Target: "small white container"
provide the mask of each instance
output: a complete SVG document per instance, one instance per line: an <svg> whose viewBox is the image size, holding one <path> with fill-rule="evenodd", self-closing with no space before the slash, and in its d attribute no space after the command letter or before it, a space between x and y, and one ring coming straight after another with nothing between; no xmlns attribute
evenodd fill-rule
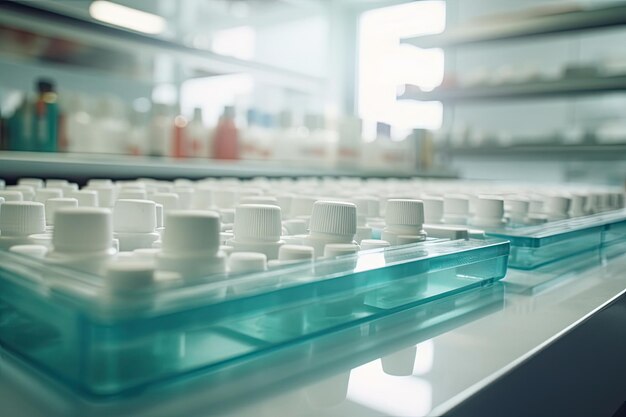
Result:
<svg viewBox="0 0 626 417"><path fill-rule="evenodd" d="M178 273L183 280L193 280L201 278L211 279L210 276L217 274L224 273L226 269L225 255L219 251L220 243L220 229L219 216L215 212L192 210L172 210L166 214L166 227L162 237L161 252L157 256L157 270Z"/></svg>
<svg viewBox="0 0 626 417"><path fill-rule="evenodd" d="M48 226L54 226L55 214L58 210L62 208L73 207L78 207L78 201L73 198L51 198L46 201L45 206L45 210L46 222Z"/></svg>
<svg viewBox="0 0 626 417"><path fill-rule="evenodd" d="M304 245L313 246L316 257L323 256L324 252L324 247L328 244L336 243L355 244L354 238L357 230L357 220L356 207L353 203L330 201L316 201L313 206L309 227L310 232L303 240Z"/></svg>
<svg viewBox="0 0 626 417"><path fill-rule="evenodd" d="M55 213L55 226L53 232L52 249L47 256L48 261L74 269L99 275L103 274L105 265L116 255L113 246L113 236L112 215L110 210L102 208L90 207L59 208Z"/></svg>
<svg viewBox="0 0 626 417"><path fill-rule="evenodd" d="M30 244L31 242L28 238L29 235L45 232L45 212L43 203L28 201L8 201L1 205L0 214L0 248L7 249L15 245Z"/></svg>
<svg viewBox="0 0 626 417"><path fill-rule="evenodd" d="M392 245L398 245L397 236L415 236L424 241L427 237L427 233L423 231L424 215L424 206L422 201L410 199L391 199L387 201L385 219L385 227L381 234L381 239L387 241Z"/></svg>
<svg viewBox="0 0 626 417"><path fill-rule="evenodd" d="M234 248L234 252L255 252L264 253L268 259L277 259L279 247L285 243L281 240L282 228L280 207L272 205L256 204L245 204L237 206L235 210L234 234L233 239L227 243Z"/></svg>
<svg viewBox="0 0 626 417"><path fill-rule="evenodd" d="M142 248L151 248L153 243L160 238L160 234L156 232L157 219L156 212L156 205L153 201L145 200L122 199L116 201L113 212L114 237L119 240L121 251L131 251Z"/></svg>

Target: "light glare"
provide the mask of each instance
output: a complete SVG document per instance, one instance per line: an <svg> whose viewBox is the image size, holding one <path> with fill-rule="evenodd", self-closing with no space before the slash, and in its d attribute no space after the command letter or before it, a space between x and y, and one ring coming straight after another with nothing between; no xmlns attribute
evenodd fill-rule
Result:
<svg viewBox="0 0 626 417"><path fill-rule="evenodd" d="M164 18L160 16L104 0L96 0L91 3L89 10L90 15L95 19L106 23L153 35L161 33L166 29L166 22Z"/></svg>

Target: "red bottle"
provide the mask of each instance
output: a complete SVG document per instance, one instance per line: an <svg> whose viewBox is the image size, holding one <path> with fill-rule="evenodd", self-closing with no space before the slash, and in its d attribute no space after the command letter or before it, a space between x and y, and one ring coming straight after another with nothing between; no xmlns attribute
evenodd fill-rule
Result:
<svg viewBox="0 0 626 417"><path fill-rule="evenodd" d="M217 125L215 131L213 145L213 156L217 159L239 159L239 146L238 131L234 121L235 113L234 107L230 106L225 106L224 112Z"/></svg>

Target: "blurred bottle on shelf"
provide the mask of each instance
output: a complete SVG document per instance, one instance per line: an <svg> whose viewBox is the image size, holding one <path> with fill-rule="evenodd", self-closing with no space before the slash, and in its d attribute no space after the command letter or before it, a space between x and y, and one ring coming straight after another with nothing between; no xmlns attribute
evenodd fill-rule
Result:
<svg viewBox="0 0 626 417"><path fill-rule="evenodd" d="M203 121L202 108L195 108L194 111L192 120L188 122L185 133L187 137L187 156L206 158L212 158L212 139L213 133L212 129L206 126Z"/></svg>
<svg viewBox="0 0 626 417"><path fill-rule="evenodd" d="M190 147L188 143L187 132L188 122L186 118L181 115L177 115L174 119L173 133L172 154L173 158L184 158L190 155Z"/></svg>
<svg viewBox="0 0 626 417"><path fill-rule="evenodd" d="M99 100L96 107L95 118L92 124L93 131L92 140L90 144L90 152L112 154L124 154L128 153L127 142L127 136L129 128L125 115L127 113L124 103L118 98L111 96L105 96Z"/></svg>
<svg viewBox="0 0 626 417"><path fill-rule="evenodd" d="M90 143L94 132L92 123L93 119L89 108L87 99L83 95L76 93L65 93L64 97L67 97L62 101L61 112L62 116L60 124L60 136L64 136L65 148L68 152L91 152L92 148Z"/></svg>
<svg viewBox="0 0 626 417"><path fill-rule="evenodd" d="M279 116L279 128L272 132L275 137L274 144L274 157L276 160L285 161L301 159L300 155L304 144L303 143L306 138L302 128L301 130L293 126L293 116L291 112L287 111L282 111Z"/></svg>
<svg viewBox="0 0 626 417"><path fill-rule="evenodd" d="M347 116L342 119L339 130L337 154L337 166L341 168L355 168L359 167L361 160L361 150L363 145L362 130L362 121L360 118L353 116Z"/></svg>
<svg viewBox="0 0 626 417"><path fill-rule="evenodd" d="M33 136L31 143L34 150L48 152L53 152L57 151L58 143L58 121L59 115L57 99L58 99L53 80L43 78L36 81L36 88L37 96L34 105L34 115L32 123L32 132Z"/></svg>
<svg viewBox="0 0 626 417"><path fill-rule="evenodd" d="M151 120L150 130L150 141L149 152L150 156L170 156L173 141L174 123L174 118L168 105L160 103L153 103L153 116Z"/></svg>
<svg viewBox="0 0 626 417"><path fill-rule="evenodd" d="M239 159L240 155L239 146L239 133L235 121L235 110L233 106L225 106L223 115L222 115L216 127L213 142L213 156L215 159L234 160Z"/></svg>
<svg viewBox="0 0 626 417"><path fill-rule="evenodd" d="M263 124L263 114L254 108L249 108L246 113L246 127L240 131L240 155L242 159L256 159L260 157L258 148L258 144L262 136L266 134Z"/></svg>
<svg viewBox="0 0 626 417"><path fill-rule="evenodd" d="M7 121L8 147L9 150L20 151L26 151L35 150L32 144L33 135L32 131L34 116L34 100L30 98L28 94L23 93L20 102L13 114Z"/></svg>
<svg viewBox="0 0 626 417"><path fill-rule="evenodd" d="M133 109L131 111L129 123L128 147L128 153L135 156L148 155L150 151L148 118L146 113L143 113Z"/></svg>

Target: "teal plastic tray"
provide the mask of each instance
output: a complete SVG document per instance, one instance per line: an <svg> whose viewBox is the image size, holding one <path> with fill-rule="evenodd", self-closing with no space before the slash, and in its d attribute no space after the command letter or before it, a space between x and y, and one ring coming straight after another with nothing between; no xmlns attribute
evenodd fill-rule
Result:
<svg viewBox="0 0 626 417"><path fill-rule="evenodd" d="M509 240L511 244L511 252L508 265L512 268L530 270L572 256L581 255L592 252L597 254L605 247L612 254L619 251L620 246L626 238L626 209L614 211L559 221L551 222L541 225L517 228L489 229L485 231L487 235Z"/></svg>
<svg viewBox="0 0 626 417"><path fill-rule="evenodd" d="M54 267L12 253L0 252L0 344L14 355L81 392L95 396L129 394L203 373L219 373L245 362L338 332L358 327L409 309L433 306L429 320L433 321L442 300L491 284L505 276L510 245L505 240L489 238L484 240L452 241L433 241L393 248L364 251L356 255L281 268L262 273L228 277L212 282L202 282L160 289L153 292L113 299L104 295L102 278Z"/></svg>

